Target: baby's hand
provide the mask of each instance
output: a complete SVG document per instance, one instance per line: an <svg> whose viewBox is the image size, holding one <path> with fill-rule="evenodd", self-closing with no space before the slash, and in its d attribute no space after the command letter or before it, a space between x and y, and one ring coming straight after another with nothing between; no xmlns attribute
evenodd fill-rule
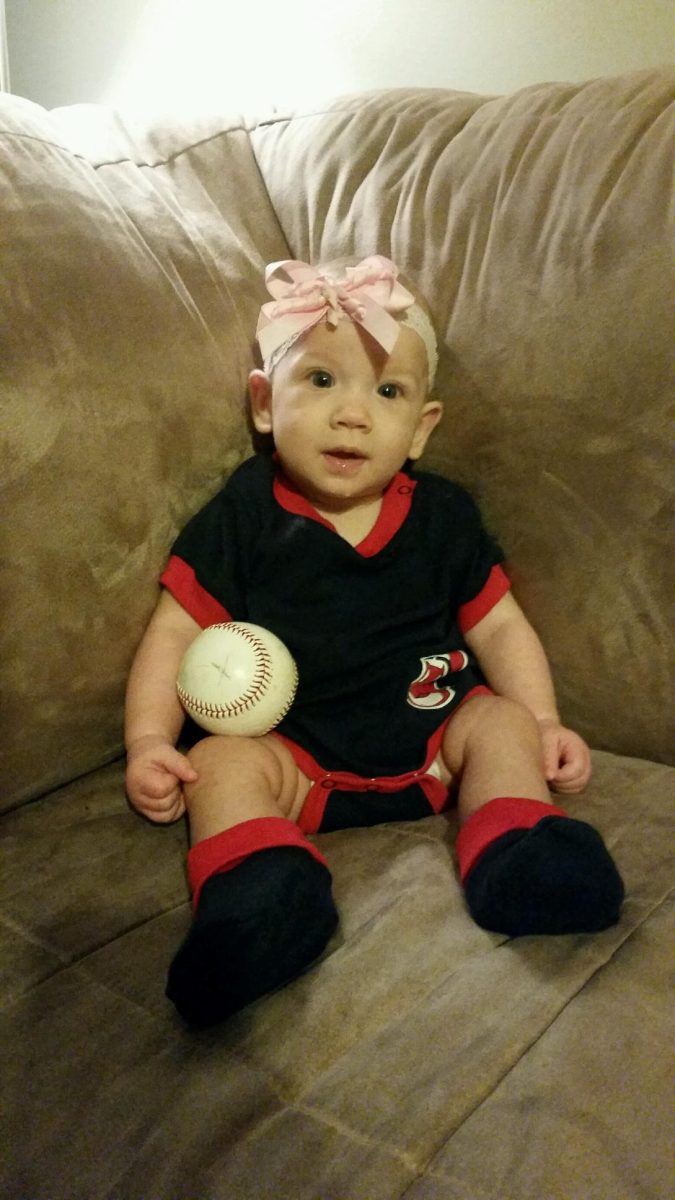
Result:
<svg viewBox="0 0 675 1200"><path fill-rule="evenodd" d="M554 791L569 794L583 791L591 776L591 763L590 750L582 738L573 731L564 727L557 721L547 719L539 722L542 736L545 778Z"/></svg>
<svg viewBox="0 0 675 1200"><path fill-rule="evenodd" d="M158 823L169 823L178 819L185 811L182 784L195 782L198 776L188 759L169 743L159 738L150 736L138 739L129 749L126 776L127 793L132 804L143 815Z"/></svg>

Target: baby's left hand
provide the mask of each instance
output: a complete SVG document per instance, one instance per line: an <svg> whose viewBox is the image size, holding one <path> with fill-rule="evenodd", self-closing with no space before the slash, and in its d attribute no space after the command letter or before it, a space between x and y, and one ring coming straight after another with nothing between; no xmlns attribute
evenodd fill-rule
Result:
<svg viewBox="0 0 675 1200"><path fill-rule="evenodd" d="M580 736L553 720L547 719L539 722L542 737L545 779L554 791L570 794L582 791L590 780L592 768L589 748Z"/></svg>

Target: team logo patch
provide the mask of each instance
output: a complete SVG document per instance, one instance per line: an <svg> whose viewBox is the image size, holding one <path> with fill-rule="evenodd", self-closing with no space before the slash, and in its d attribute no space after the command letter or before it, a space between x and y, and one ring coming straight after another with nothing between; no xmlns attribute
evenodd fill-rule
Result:
<svg viewBox="0 0 675 1200"><path fill-rule="evenodd" d="M407 696L407 701L411 706L422 709L439 709L450 703L457 692L444 681L447 676L465 669L469 660L465 651L453 651L448 653L421 657L421 673L411 684Z"/></svg>

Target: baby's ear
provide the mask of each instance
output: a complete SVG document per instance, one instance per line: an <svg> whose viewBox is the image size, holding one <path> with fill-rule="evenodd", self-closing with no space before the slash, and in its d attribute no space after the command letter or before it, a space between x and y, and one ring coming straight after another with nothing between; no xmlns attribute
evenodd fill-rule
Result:
<svg viewBox="0 0 675 1200"><path fill-rule="evenodd" d="M262 370L256 369L250 373L248 383L251 419L256 430L260 433L272 433L272 385L268 376Z"/></svg>
<svg viewBox="0 0 675 1200"><path fill-rule="evenodd" d="M436 401L428 401L423 407L408 455L411 460L416 461L422 455L429 437L440 420L443 412L443 407L441 403Z"/></svg>

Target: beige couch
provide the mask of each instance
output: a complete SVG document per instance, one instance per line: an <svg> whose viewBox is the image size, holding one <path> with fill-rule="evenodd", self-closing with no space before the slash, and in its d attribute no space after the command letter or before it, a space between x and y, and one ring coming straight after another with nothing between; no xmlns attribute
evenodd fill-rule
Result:
<svg viewBox="0 0 675 1200"><path fill-rule="evenodd" d="M6 1150L0 1191L10 1200L661 1200L674 1194L669 1149L669 889L672 883L672 551L669 528L672 470L667 432L672 399L670 229L675 74L663 70L576 85L541 85L501 99L440 90L403 90L348 97L318 110L259 119L222 116L142 125L95 106L46 111L20 98L0 98L0 374L3 410L2 678L3 702L2 1039ZM126 672L157 594L157 578L175 532L250 450L243 400L266 261L374 252L389 254L427 291L443 342L438 390L447 412L425 463L472 488L509 555L515 590L549 649L564 717L594 745L595 775L587 792L566 805L600 827L625 877L628 897L620 925L599 935L510 940L477 929L465 912L453 864L453 817L320 836L332 868L342 924L322 962L300 979L207 1034L186 1031L163 996L166 966L189 920L184 825L152 827L128 808L124 797L121 720Z"/></svg>

